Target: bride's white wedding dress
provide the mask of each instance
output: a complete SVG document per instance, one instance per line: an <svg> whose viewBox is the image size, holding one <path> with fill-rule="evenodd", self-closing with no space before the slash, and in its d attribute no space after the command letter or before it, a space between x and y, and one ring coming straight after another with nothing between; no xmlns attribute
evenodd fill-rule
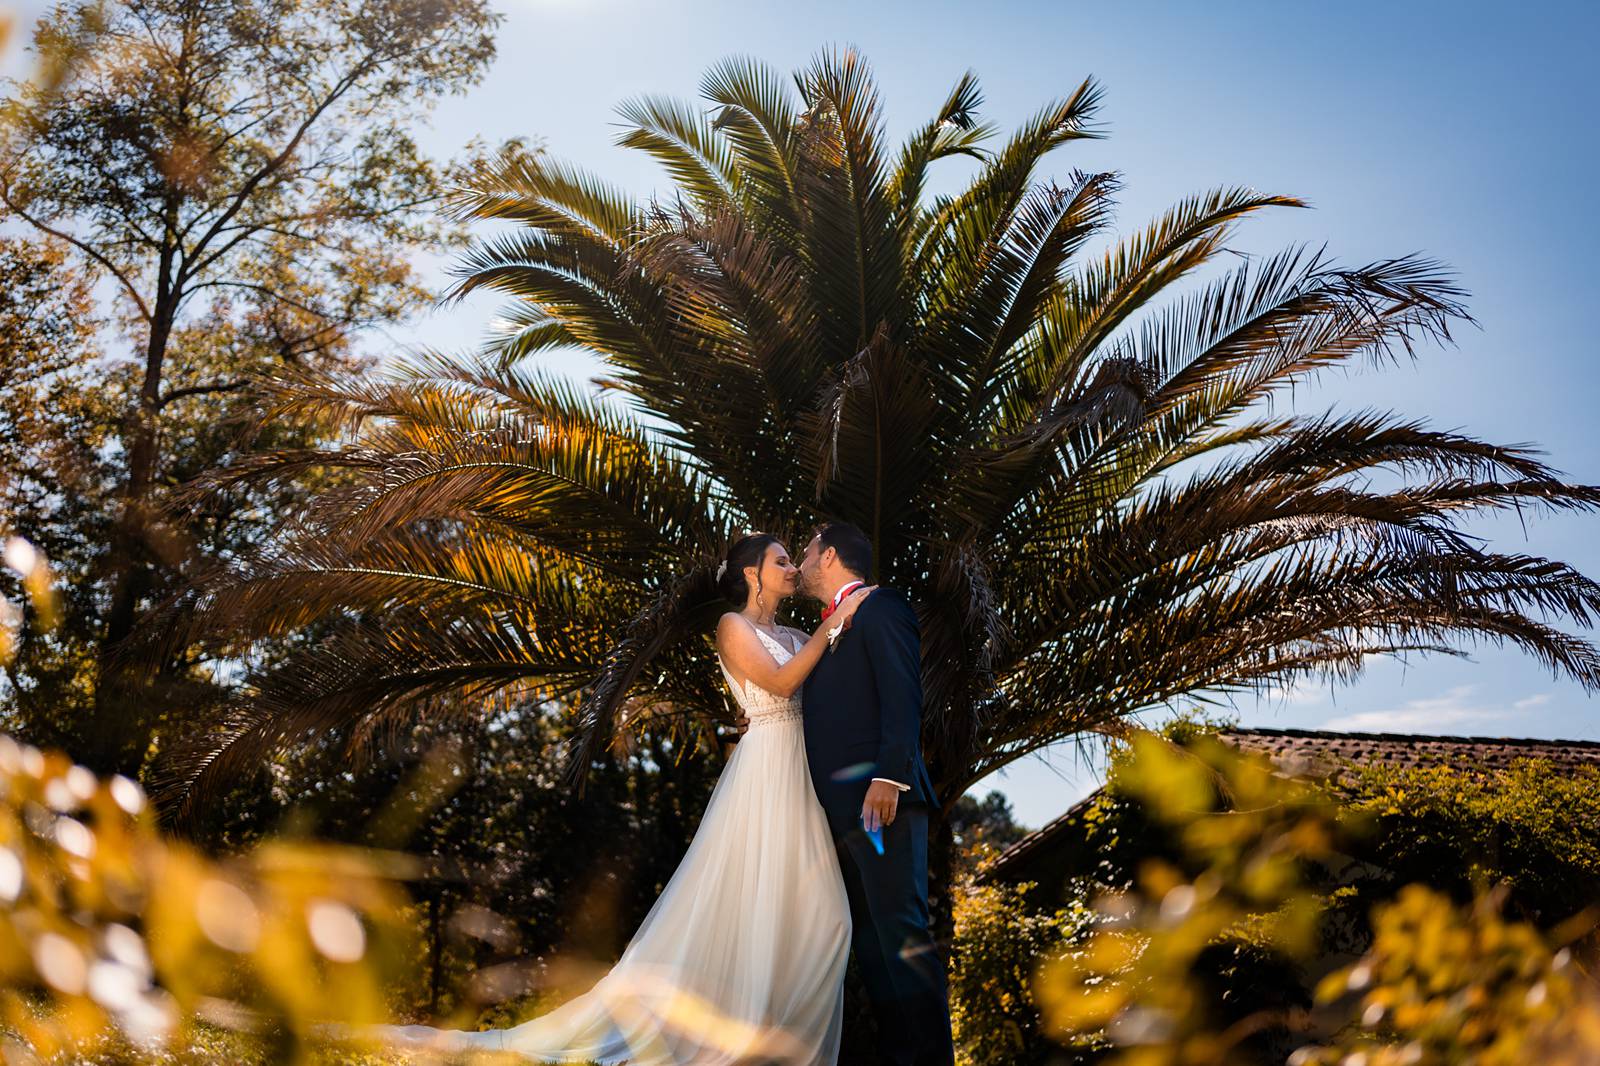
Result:
<svg viewBox="0 0 1600 1066"><path fill-rule="evenodd" d="M798 1066L833 1066L837 1061L842 1022L842 981L852 937L848 901L828 827L809 776L803 738L800 695L784 698L734 679L723 664L723 676L751 724L725 765L684 858L615 966L588 992L547 1013L514 1027L479 1031L447 1030L418 1025L376 1027L391 1041L443 1051L509 1051L538 1062L598 1062L656 1066L777 1061ZM756 633L780 665L793 656L791 648L757 628Z"/></svg>

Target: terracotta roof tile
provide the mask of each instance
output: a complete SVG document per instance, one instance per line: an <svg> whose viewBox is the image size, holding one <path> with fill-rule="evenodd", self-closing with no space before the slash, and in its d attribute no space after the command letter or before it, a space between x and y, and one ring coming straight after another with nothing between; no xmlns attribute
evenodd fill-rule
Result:
<svg viewBox="0 0 1600 1066"><path fill-rule="evenodd" d="M1398 766L1457 765L1486 770L1508 769L1520 758L1543 758L1559 766L1600 765L1600 742L1573 740L1320 731L1297 729L1234 728L1221 731L1220 738L1242 750L1262 752L1291 772L1320 763L1348 760L1363 764L1382 764Z"/></svg>

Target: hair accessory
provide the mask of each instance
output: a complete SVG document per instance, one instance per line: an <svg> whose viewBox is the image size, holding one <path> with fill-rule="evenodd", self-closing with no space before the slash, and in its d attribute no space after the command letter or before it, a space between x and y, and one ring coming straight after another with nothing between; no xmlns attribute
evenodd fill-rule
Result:
<svg viewBox="0 0 1600 1066"><path fill-rule="evenodd" d="M727 567L727 561L724 560L720 562L716 572L716 579L719 580L723 577Z"/></svg>

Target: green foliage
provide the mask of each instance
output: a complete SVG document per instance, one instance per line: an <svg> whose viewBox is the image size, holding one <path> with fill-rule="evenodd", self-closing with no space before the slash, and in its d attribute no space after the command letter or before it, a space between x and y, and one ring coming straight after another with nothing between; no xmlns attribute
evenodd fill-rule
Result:
<svg viewBox="0 0 1600 1066"><path fill-rule="evenodd" d="M1039 966L1031 994L1048 1033L1082 1057L1140 1066L1290 1062L1296 1066L1435 1064L1585 1063L1600 1050L1600 986L1577 962L1591 957L1600 910L1591 903L1549 928L1506 915L1504 905L1520 891L1511 877L1491 886L1432 834L1451 831L1457 848L1490 825L1539 826L1552 842L1562 834L1542 815L1589 787L1530 763L1482 780L1455 769L1422 773L1389 769L1362 775L1354 795L1276 774L1262 756L1237 752L1203 729L1180 727L1177 740L1137 733L1113 760L1110 786L1089 825L1114 854L1108 868L1128 878L1085 887L1092 914L1064 937L1029 941L1045 914L1019 920L1020 895L974 921L1007 960L1010 946L1024 943ZM1545 886L1585 875L1587 848L1574 855L1574 874L1563 876L1555 852L1526 843L1517 859L1556 863L1524 882ZM979 1014L1018 1009L1013 988L996 983L962 990L978 1000L962 1008ZM1355 853L1400 859L1396 870L1368 872L1354 885L1338 881ZM1045 1057L1046 1045L1022 1043L1020 1054ZM1418 840L1430 842L1426 855L1406 854ZM1420 883L1424 873L1457 896ZM1422 827L1407 835L1408 815ZM1584 807L1573 808L1580 833Z"/></svg>
<svg viewBox="0 0 1600 1066"><path fill-rule="evenodd" d="M1513 1066L1530 1062L1576 1066L1600 1059L1600 986L1575 963L1567 941L1592 934L1600 914L1596 906L1550 936L1528 923L1505 919L1500 913L1501 893L1489 893L1463 905L1421 884L1411 884L1373 911L1374 942L1364 957L1324 978L1316 992L1320 1002L1349 1000L1352 1019L1333 1044L1304 1048L1289 1058L1289 1066L1340 1066L1356 1060L1374 1066Z"/></svg>
<svg viewBox="0 0 1600 1066"><path fill-rule="evenodd" d="M1226 978L1228 966L1304 958L1317 947L1321 903L1303 880L1305 864L1329 857L1335 838L1334 807L1317 788L1277 777L1263 758L1241 756L1212 736L1200 732L1179 745L1154 734L1134 734L1123 757L1113 762L1108 786L1137 803L1150 822L1168 829L1173 850L1143 857L1128 890L1103 893L1093 904L1100 917L1089 936L1044 969L1035 992L1052 1032L1062 1039L1127 1047L1111 1061L1142 1064L1258 1061L1266 1031L1282 1024L1288 1012L1276 1001L1230 1002L1204 979L1209 972ZM1218 948L1228 960L1219 965Z"/></svg>
<svg viewBox="0 0 1600 1066"><path fill-rule="evenodd" d="M1353 808L1376 818L1369 858L1393 873L1394 882L1423 881L1464 901L1494 885L1506 886L1508 908L1537 924L1551 926L1600 897L1600 768L1558 766L1547 760L1527 759L1494 773L1467 766L1394 767L1378 765L1354 767L1343 787Z"/></svg>
<svg viewBox="0 0 1600 1066"><path fill-rule="evenodd" d="M90 277L70 260L61 241L0 237L0 458L0 537L20 536L51 560L56 574L81 575L89 571L108 532L104 505L116 483L114 461L108 458L122 412L118 397L127 386L126 376L95 365L85 356L97 327ZM73 717L86 711L92 692L95 602L98 592L92 582L55 582L60 620L48 633L30 623L18 626L0 684L0 727L48 744L60 745L71 735ZM0 570L0 591L19 606L28 604L14 574Z"/></svg>
<svg viewBox="0 0 1600 1066"><path fill-rule="evenodd" d="M965 884L957 888L954 898L954 941L951 948L950 983L952 1018L960 1062L967 1066L1013 1066L1044 1061L1048 1053L1031 987L1038 968L1062 951L1087 926L1091 913L1081 901L1041 915L1028 899L1032 884L1014 886Z"/></svg>
<svg viewBox="0 0 1600 1066"><path fill-rule="evenodd" d="M218 863L160 835L141 788L125 776L101 781L80 764L0 735L0 967L0 1023L44 1060L61 1053L160 1061L208 1022L254 1038L278 1062L307 1062L322 1022L367 1023L385 1018L387 986L415 955L415 942L394 877L405 869L353 849L271 842Z"/></svg>
<svg viewBox="0 0 1600 1066"><path fill-rule="evenodd" d="M1506 890L1506 907L1536 924L1548 926L1569 916L1600 894L1600 846L1594 832L1600 825L1600 771L1529 757L1500 770L1466 762L1412 766L1352 762L1332 769L1327 784L1340 805L1341 847L1366 864L1358 882L1322 885L1322 891L1356 894L1369 902L1389 896L1403 883L1424 882L1465 902L1496 885ZM1151 819L1136 797L1117 787L1115 773L1081 815L1086 850L1094 856L1092 879L1104 887L1127 887L1144 856L1170 854L1179 844L1160 821ZM1183 746L1218 730L1226 721L1186 718L1162 727L1161 734Z"/></svg>

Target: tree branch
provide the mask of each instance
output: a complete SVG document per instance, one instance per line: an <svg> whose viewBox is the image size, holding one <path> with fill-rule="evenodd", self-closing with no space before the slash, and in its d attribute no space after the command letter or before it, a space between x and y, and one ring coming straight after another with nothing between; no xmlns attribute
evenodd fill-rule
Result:
<svg viewBox="0 0 1600 1066"><path fill-rule="evenodd" d="M248 380L238 380L230 382L212 383L181 388L170 391L158 399L158 407L163 408L172 402L183 397L213 393L235 391L244 387L248 384Z"/></svg>
<svg viewBox="0 0 1600 1066"><path fill-rule="evenodd" d="M8 185L0 184L0 201L18 217L40 231L65 241L77 248L106 269L123 287L133 300L145 322L153 322L153 316L145 300L129 279L112 261L89 244L68 232L57 229L38 220L14 202Z"/></svg>
<svg viewBox="0 0 1600 1066"><path fill-rule="evenodd" d="M334 319L335 316L326 311L312 306L280 293L270 287L259 283L218 279L193 285L186 292L191 293L207 288L216 287L233 287L255 292L292 307L323 319Z"/></svg>
<svg viewBox="0 0 1600 1066"><path fill-rule="evenodd" d="M277 171L290 159L306 135L321 115L356 84L359 78L367 72L368 63L357 63L313 109L299 125L286 145L272 159L246 180L234 196L231 204L194 245L194 255L201 256L206 246L243 207L260 184ZM207 267L237 242L237 238L223 248L192 263L186 262L180 270L178 281L180 287Z"/></svg>

